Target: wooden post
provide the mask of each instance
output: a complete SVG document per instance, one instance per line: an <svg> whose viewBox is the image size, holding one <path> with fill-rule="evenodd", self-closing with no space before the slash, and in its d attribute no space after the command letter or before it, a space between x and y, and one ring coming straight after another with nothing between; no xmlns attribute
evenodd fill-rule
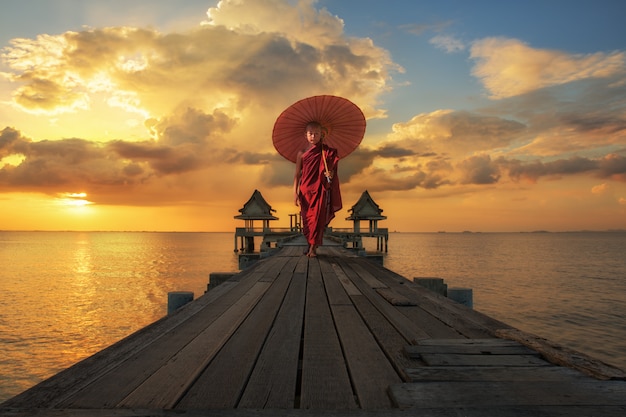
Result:
<svg viewBox="0 0 626 417"><path fill-rule="evenodd" d="M209 291L213 289L219 285L233 276L237 274L237 272L213 272L209 274L209 282L207 286L207 291Z"/></svg>
<svg viewBox="0 0 626 417"><path fill-rule="evenodd" d="M170 315L178 309L189 302L193 301L194 296L194 292L184 291L177 291L173 292L168 292L168 301L167 314Z"/></svg>
<svg viewBox="0 0 626 417"><path fill-rule="evenodd" d="M448 292L447 285L442 278L433 278L417 277L412 280L421 286L422 286L443 296L447 296Z"/></svg>
<svg viewBox="0 0 626 417"><path fill-rule="evenodd" d="M473 308L473 290L470 288L448 288L448 298L453 300L470 308Z"/></svg>

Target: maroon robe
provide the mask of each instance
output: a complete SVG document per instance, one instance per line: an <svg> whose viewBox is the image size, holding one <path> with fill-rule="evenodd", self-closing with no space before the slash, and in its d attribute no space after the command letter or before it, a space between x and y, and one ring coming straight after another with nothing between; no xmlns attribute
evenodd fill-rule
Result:
<svg viewBox="0 0 626 417"><path fill-rule="evenodd" d="M337 150L324 145L316 145L304 152L301 158L302 166L299 188L299 199L303 233L310 245L321 245L325 228L335 216L335 212L342 208L342 203L337 172L338 161ZM322 148L329 171L335 175L330 183L324 174L325 168L322 158Z"/></svg>

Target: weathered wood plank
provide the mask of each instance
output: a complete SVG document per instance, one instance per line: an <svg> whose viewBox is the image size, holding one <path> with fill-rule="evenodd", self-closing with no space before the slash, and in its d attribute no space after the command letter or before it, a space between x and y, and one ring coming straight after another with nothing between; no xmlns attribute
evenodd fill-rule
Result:
<svg viewBox="0 0 626 417"><path fill-rule="evenodd" d="M341 281L339 275L343 273L340 268L334 268L328 259L324 259L320 257L319 260L320 269L329 304L332 305L351 305L352 301L346 291L346 288ZM348 278L343 277L344 279Z"/></svg>
<svg viewBox="0 0 626 417"><path fill-rule="evenodd" d="M355 259L359 261L359 257L354 259L352 259L351 266L359 276L361 280L367 284L371 289L384 289L388 288L388 285L381 281L378 276L373 274L367 269L362 266L361 262L355 261ZM371 262L361 258L360 261L368 262L368 267Z"/></svg>
<svg viewBox="0 0 626 417"><path fill-rule="evenodd" d="M182 411L176 410L98 409L94 410L80 409L48 409L44 410L32 409L0 409L2 415L8 417L28 417L32 416L59 417L213 417L407 417L407 410L392 409L382 410L313 410L291 409L255 409L191 410ZM484 406L448 408L419 409L419 417L515 417L588 417L592 416L611 417L624 417L626 410L625 406L585 405L575 406Z"/></svg>
<svg viewBox="0 0 626 417"><path fill-rule="evenodd" d="M397 406L402 409L471 407L532 406L564 406L605 405L626 406L626 381L594 381L587 379L585 380L549 381L480 381L464 382L454 381L398 384L390 387L390 393Z"/></svg>
<svg viewBox="0 0 626 417"><path fill-rule="evenodd" d="M360 407L364 409L373 409L388 408L392 406L387 390L388 386L402 381L385 356L383 352L352 305L333 305L331 308L337 329L344 352L354 388Z"/></svg>
<svg viewBox="0 0 626 417"><path fill-rule="evenodd" d="M412 358L416 358L423 354L434 353L439 354L492 355L539 355L539 353L523 345L511 346L490 346L485 344L477 345L453 345L439 344L437 345L413 345L405 346L405 351L408 356Z"/></svg>
<svg viewBox="0 0 626 417"><path fill-rule="evenodd" d="M270 270L272 264L264 262L258 264L257 268L242 275L236 285L229 291L222 290L221 285L198 300L203 307L191 317L181 322L170 330L147 341L131 354L114 356L111 365L92 378L91 383L77 389L61 393L54 407L89 407L93 408L108 407L114 407L135 388L162 366L200 333L215 321L249 290ZM188 310L186 305L172 317L177 317ZM168 317L163 320L168 323L172 318ZM197 303L192 302L189 309Z"/></svg>
<svg viewBox="0 0 626 417"><path fill-rule="evenodd" d="M418 360L414 360L405 356L404 351L407 341L387 319L362 295L354 295L352 300L359 313L383 350L396 371L405 381L409 380L404 371L407 368L411 368L423 364Z"/></svg>
<svg viewBox="0 0 626 417"><path fill-rule="evenodd" d="M428 366L508 366L512 367L521 366L546 366L550 365L550 363L534 355L502 355L450 354L440 354L424 353L419 356Z"/></svg>
<svg viewBox="0 0 626 417"><path fill-rule="evenodd" d="M385 299L391 304L395 306L413 306L417 305L416 302L412 301L405 296L391 289L387 288L380 288L375 290Z"/></svg>
<svg viewBox="0 0 626 417"><path fill-rule="evenodd" d="M352 409L357 407L351 385L349 376L324 289L318 260L314 258L309 261L304 329L301 396L299 407L309 409Z"/></svg>
<svg viewBox="0 0 626 417"><path fill-rule="evenodd" d="M436 339L445 338L449 339L453 338L466 339L465 335L461 334L458 330L426 311L418 305L419 306L406 306L398 310L404 315L424 332L428 337ZM419 341L419 344L430 339L423 339Z"/></svg>
<svg viewBox="0 0 626 417"><path fill-rule="evenodd" d="M365 282L362 280L360 275L353 268L354 264L359 260L349 259L335 258L334 262L341 266L345 274L359 290L387 319L399 332L406 339L413 343L419 340L429 338L429 335L427 334L414 323L405 316L395 307L390 304L385 300L373 289Z"/></svg>
<svg viewBox="0 0 626 417"><path fill-rule="evenodd" d="M522 381L559 381L571 379L583 379L589 377L579 372L572 369L556 366L541 366L519 367L497 366L488 367L480 366L473 367L465 366L421 366L423 367L409 368L404 370L410 382L447 381L509 381L513 380Z"/></svg>
<svg viewBox="0 0 626 417"><path fill-rule="evenodd" d="M350 280L346 275L339 265L333 262L332 265L333 270L348 296L361 295L360 291Z"/></svg>
<svg viewBox="0 0 626 417"><path fill-rule="evenodd" d="M270 286L270 282L257 282L252 288L237 301L209 327L199 334L188 344L174 355L168 362L149 377L118 404L119 407L172 408L188 387L198 376L244 320Z"/></svg>
<svg viewBox="0 0 626 417"><path fill-rule="evenodd" d="M239 408L261 409L259 408L282 409L295 407L295 403L299 356L303 325L306 284L307 258L300 256L288 290L278 315L253 371L240 401L236 406Z"/></svg>
<svg viewBox="0 0 626 417"><path fill-rule="evenodd" d="M516 329L500 329L495 332L498 336L518 342L531 348L537 351L548 360L552 363L573 368L593 377L600 379L626 380L626 371L620 369L611 365L574 350L557 344L529 333Z"/></svg>
<svg viewBox="0 0 626 417"><path fill-rule="evenodd" d="M211 409L234 408L237 404L254 366L258 355L274 321L291 281L297 258L289 258L287 262L279 261L284 265L277 279L235 332L220 350L199 377L193 383L174 408L180 409ZM296 365L294 372L298 370Z"/></svg>
<svg viewBox="0 0 626 417"><path fill-rule="evenodd" d="M286 257L297 257L301 255L302 255L303 248L302 246L294 245L287 245L280 248L282 249L278 251L271 256Z"/></svg>
<svg viewBox="0 0 626 417"><path fill-rule="evenodd" d="M370 269L375 271L379 280L393 289L405 288L407 291L403 292L408 298L416 301L419 306L429 313L450 326L456 329L467 337L472 338L484 338L493 337L495 330L510 328L512 327L500 321L448 299L421 286L408 280L404 277L375 263L371 263ZM411 297L418 297L414 299Z"/></svg>
<svg viewBox="0 0 626 417"><path fill-rule="evenodd" d="M467 346L506 347L512 347L521 346L521 343L511 340L496 338L484 338L486 339L468 338L435 338L431 339L426 339L419 342L419 346Z"/></svg>

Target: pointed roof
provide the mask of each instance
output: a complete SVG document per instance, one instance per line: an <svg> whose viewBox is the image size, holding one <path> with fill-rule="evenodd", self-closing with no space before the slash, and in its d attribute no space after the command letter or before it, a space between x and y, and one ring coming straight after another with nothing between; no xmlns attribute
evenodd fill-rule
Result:
<svg viewBox="0 0 626 417"><path fill-rule="evenodd" d="M252 220L277 220L279 219L271 214L277 210L272 209L270 205L266 201L258 190L255 190L249 200L245 203L243 208L239 209L240 215L234 216L235 219Z"/></svg>
<svg viewBox="0 0 626 417"><path fill-rule="evenodd" d="M357 203L348 211L352 214L345 220L383 220L387 218L381 214L383 210L376 204L366 189L363 193Z"/></svg>

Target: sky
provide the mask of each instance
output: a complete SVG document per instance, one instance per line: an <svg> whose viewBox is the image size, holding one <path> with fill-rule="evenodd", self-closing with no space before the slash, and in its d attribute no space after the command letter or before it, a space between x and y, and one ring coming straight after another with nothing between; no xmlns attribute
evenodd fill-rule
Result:
<svg viewBox="0 0 626 417"><path fill-rule="evenodd" d="M367 119L366 135L358 148L338 164L344 206L331 225L350 228L349 210L366 190L387 216L378 226L401 232L504 232L626 229L626 24L626 2L619 0L484 1L260 0L109 0L0 0L0 230L233 231L244 223L234 218L256 189L260 191L279 219L270 226L289 227L290 214L297 212L292 193L294 164L281 157L271 144L273 124L281 112L299 99L322 94L342 96L359 106Z"/></svg>

